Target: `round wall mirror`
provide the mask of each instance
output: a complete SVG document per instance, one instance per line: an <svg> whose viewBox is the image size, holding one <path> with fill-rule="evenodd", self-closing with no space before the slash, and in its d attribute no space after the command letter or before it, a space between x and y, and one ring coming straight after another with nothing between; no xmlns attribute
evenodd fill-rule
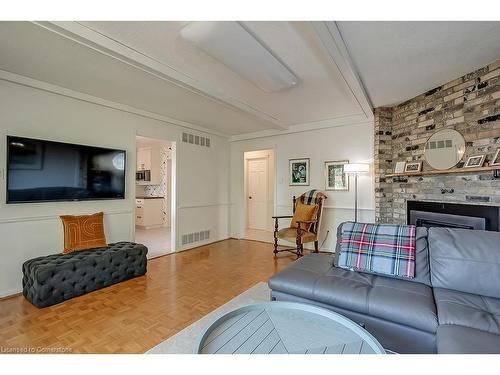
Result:
<svg viewBox="0 0 500 375"><path fill-rule="evenodd" d="M461 160L465 152L465 141L463 136L457 131L453 129L443 129L436 132L430 137L425 146L424 156L427 163L433 168L439 170L444 170L449 169L457 165Z"/></svg>

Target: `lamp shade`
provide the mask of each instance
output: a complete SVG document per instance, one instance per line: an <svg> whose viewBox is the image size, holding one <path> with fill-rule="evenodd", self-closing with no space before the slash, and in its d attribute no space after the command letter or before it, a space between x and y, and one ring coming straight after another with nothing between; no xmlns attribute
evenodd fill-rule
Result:
<svg viewBox="0 0 500 375"><path fill-rule="evenodd" d="M349 163L344 165L344 172L350 174L357 174L368 173L369 171L369 164L361 163Z"/></svg>

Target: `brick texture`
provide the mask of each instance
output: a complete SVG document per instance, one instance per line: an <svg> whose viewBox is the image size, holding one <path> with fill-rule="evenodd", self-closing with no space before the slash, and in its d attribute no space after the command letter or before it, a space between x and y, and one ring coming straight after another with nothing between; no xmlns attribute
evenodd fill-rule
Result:
<svg viewBox="0 0 500 375"><path fill-rule="evenodd" d="M491 173L474 174L470 173L433 176L386 178L385 174L393 172L396 161L424 161L423 170L433 169L425 163L424 153L425 143L434 132L444 128L452 128L460 132L466 140L466 151L463 161L470 155L487 154L486 163L490 163L500 144L500 59L491 64L431 90L396 106L378 108L374 109L375 153L374 157L376 222L406 223L406 200L426 200L461 203L500 205L500 179L494 179Z"/></svg>

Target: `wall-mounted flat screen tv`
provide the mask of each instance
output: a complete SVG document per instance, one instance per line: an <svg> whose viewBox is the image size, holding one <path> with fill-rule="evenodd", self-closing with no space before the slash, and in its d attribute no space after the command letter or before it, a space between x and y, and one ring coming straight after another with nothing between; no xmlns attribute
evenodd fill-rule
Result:
<svg viewBox="0 0 500 375"><path fill-rule="evenodd" d="M123 199L125 191L125 169L126 153L122 150L104 148L11 136L7 136L7 203L49 202L60 201L74 201L112 199Z"/></svg>

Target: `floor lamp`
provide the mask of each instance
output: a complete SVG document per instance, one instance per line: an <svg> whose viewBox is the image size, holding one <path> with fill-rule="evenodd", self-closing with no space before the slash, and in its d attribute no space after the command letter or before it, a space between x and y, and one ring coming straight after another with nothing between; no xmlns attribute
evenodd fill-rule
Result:
<svg viewBox="0 0 500 375"><path fill-rule="evenodd" d="M357 184L358 176L369 172L369 164L359 163L349 163L344 165L344 172L349 175L353 175L355 179L355 222L357 222L358 204L358 193Z"/></svg>

